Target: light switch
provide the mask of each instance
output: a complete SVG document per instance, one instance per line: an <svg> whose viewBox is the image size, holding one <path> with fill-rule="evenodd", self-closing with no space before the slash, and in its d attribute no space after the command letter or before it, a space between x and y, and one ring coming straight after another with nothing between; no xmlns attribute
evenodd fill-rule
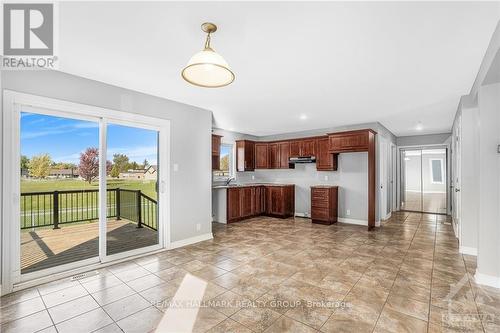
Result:
<svg viewBox="0 0 500 333"><path fill-rule="evenodd" d="M176 172L180 169L179 168L178 164L175 164L174 162L173 167L174 172Z"/></svg>

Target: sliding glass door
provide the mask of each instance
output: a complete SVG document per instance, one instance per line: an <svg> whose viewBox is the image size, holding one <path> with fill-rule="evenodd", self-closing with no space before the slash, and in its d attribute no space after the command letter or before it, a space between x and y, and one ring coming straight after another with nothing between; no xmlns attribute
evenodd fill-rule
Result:
<svg viewBox="0 0 500 333"><path fill-rule="evenodd" d="M99 245L98 241L99 231L99 189L98 178L99 156L98 150L99 142L99 120L88 120L30 112L20 112L20 224L21 258L20 267L22 275L58 266L65 265L99 256Z"/></svg>
<svg viewBox="0 0 500 333"><path fill-rule="evenodd" d="M432 213L447 214L447 179L446 174L447 148L413 148L411 149L401 149L401 202L400 202L402 210Z"/></svg>
<svg viewBox="0 0 500 333"><path fill-rule="evenodd" d="M107 127L107 156L110 177L107 178L107 200L108 210L113 211L114 219L108 219L106 225L106 251L108 256L124 252L157 245L159 241L158 214L158 142L159 132L155 130L109 123Z"/></svg>
<svg viewBox="0 0 500 333"><path fill-rule="evenodd" d="M160 137L166 142L166 127L160 126L153 119L139 122L120 120L111 117L85 116L74 113L19 106L17 117L19 154L17 159L20 165L13 167L19 171L19 206L15 208L19 217L18 231L19 237L16 268L21 280L42 276L95 263L104 262L157 249L164 246L161 234L164 230L160 208L165 202L165 181L160 178L165 159L165 150L160 142Z"/></svg>

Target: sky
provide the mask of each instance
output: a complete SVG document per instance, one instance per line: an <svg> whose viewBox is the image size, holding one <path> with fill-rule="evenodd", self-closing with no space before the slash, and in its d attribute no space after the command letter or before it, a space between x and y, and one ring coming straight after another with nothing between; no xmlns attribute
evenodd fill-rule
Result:
<svg viewBox="0 0 500 333"><path fill-rule="evenodd" d="M54 162L65 162L78 164L80 155L87 147L99 147L99 126L97 122L85 121L39 114L22 112L21 117L21 154L30 157L48 152ZM108 160L112 160L113 154L118 153L127 155L130 160L141 164L146 158L150 164L157 164L157 132L151 130L136 128L113 124L109 124L107 129L108 143L107 154Z"/></svg>

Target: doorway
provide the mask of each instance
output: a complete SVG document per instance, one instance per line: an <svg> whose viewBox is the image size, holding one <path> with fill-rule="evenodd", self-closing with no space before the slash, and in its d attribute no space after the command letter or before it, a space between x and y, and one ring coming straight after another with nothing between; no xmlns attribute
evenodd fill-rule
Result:
<svg viewBox="0 0 500 333"><path fill-rule="evenodd" d="M447 147L437 147L435 148L405 148L400 150L401 172L401 177L400 181L401 189L401 199L400 204L401 210L418 212L442 214L447 214Z"/></svg>
<svg viewBox="0 0 500 333"><path fill-rule="evenodd" d="M2 220L3 233L2 238L2 283L5 292L10 292L17 284L85 268L165 248L169 243L169 232L168 169L169 121L93 107L41 97L6 91L4 95L4 127L5 133L3 167L9 178L4 185L3 198L13 198L6 210Z"/></svg>

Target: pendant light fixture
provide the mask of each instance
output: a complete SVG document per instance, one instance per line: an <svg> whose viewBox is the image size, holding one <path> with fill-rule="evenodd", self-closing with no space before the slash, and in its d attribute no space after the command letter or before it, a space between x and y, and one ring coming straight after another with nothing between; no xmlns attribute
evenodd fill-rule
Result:
<svg viewBox="0 0 500 333"><path fill-rule="evenodd" d="M189 61L186 67L182 71L182 77L188 82L194 85L211 88L222 87L228 85L234 81L235 77L234 73L230 70L229 66L222 56L217 53L212 49L210 44L211 38L211 34L217 30L217 26L212 23L203 23L201 27L202 29L207 35L204 49L196 53Z"/></svg>

